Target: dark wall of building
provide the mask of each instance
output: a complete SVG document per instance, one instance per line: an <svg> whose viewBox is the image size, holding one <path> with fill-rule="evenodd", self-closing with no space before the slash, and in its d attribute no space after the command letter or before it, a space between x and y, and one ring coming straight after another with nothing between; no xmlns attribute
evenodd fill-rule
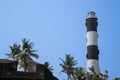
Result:
<svg viewBox="0 0 120 80"><path fill-rule="evenodd" d="M37 65L37 72L39 75L43 75L45 79L46 80L59 80L57 78L53 76L52 72L49 71L44 65L38 64Z"/></svg>
<svg viewBox="0 0 120 80"><path fill-rule="evenodd" d="M43 65L38 63L34 65L36 65L36 72L25 72L17 71L17 67L18 63L14 61L6 60L5 62L5 59L3 63L3 60L0 60L0 80L59 80L57 78L53 76L52 72L51 72Z"/></svg>
<svg viewBox="0 0 120 80"><path fill-rule="evenodd" d="M17 62L11 62L9 63L0 63L0 75L6 75L13 72L17 71Z"/></svg>

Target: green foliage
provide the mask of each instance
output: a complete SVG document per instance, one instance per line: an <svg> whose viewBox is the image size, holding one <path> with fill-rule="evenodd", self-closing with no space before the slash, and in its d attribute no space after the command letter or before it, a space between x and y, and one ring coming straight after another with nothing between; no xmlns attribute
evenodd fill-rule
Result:
<svg viewBox="0 0 120 80"><path fill-rule="evenodd" d="M52 72L53 68L54 67L50 66L49 62L46 61L44 64L45 67Z"/></svg>
<svg viewBox="0 0 120 80"><path fill-rule="evenodd" d="M117 78L117 77L113 80L120 80L120 78Z"/></svg>
<svg viewBox="0 0 120 80"><path fill-rule="evenodd" d="M16 60L17 55L21 53L20 45L19 45L15 43L11 46L10 47L10 53L5 54L9 57L8 58L14 59L12 60Z"/></svg>
<svg viewBox="0 0 120 80"><path fill-rule="evenodd" d="M66 53L66 57L65 60L64 60L60 58L62 62L60 65L62 68L61 72L63 72L67 74L68 78L68 80L107 80L108 78L108 71L105 71L105 73L99 73L97 74L94 69L94 67L92 67L90 68L91 72L92 73L87 72L83 67L75 67L76 63L77 64L76 60L74 60L74 57L69 54L67 55Z"/></svg>
<svg viewBox="0 0 120 80"><path fill-rule="evenodd" d="M76 64L77 64L76 60L74 60L74 57L69 54L66 54L65 56L65 60L64 60L60 58L60 61L61 59L62 63L60 63L60 65L62 68L61 72L63 72L67 74L67 79L69 80L74 76L74 72Z"/></svg>
<svg viewBox="0 0 120 80"><path fill-rule="evenodd" d="M73 76L74 80L82 80L84 78L85 72L84 68L82 67L77 67L76 69L75 67L74 74L74 78Z"/></svg>
<svg viewBox="0 0 120 80"><path fill-rule="evenodd" d="M107 80L108 78L108 71L106 71L103 73L95 73L94 67L88 68L91 70L92 74L88 72L82 67L76 67L77 63L77 61L73 59L75 58L69 54L66 54L65 56L65 60L60 58L60 60L63 62L59 64L62 68L61 72L63 72L67 74L67 79L70 80ZM15 43L11 46L10 47L10 53L5 54L7 55L7 57L19 62L20 68L24 68L24 71L27 72L30 68L29 63L33 61L32 57L37 58L39 58L39 55L34 52L37 52L37 50L34 50L33 47L33 43L28 40L25 37L22 41L22 45L19 45ZM45 62L43 65L49 70L52 72L53 68L53 67L49 65L49 62ZM116 79L112 79L115 80L120 80L120 78L114 78Z"/></svg>
<svg viewBox="0 0 120 80"><path fill-rule="evenodd" d="M28 40L25 39L25 37L22 41L22 47L19 45L15 43L15 44L12 45L14 46L10 46L10 48L11 52L8 54L6 54L8 57L13 59L19 62L20 68L22 68L23 67L25 72L26 72L29 70L27 69L31 67L29 65L30 63L32 60L33 62L32 57L37 58L39 58L39 55L34 52L37 52L37 50L34 50L33 47L33 43Z"/></svg>

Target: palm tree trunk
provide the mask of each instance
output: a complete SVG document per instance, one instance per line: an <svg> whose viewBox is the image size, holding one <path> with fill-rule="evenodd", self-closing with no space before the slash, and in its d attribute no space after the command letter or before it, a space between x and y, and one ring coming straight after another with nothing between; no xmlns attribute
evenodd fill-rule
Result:
<svg viewBox="0 0 120 80"><path fill-rule="evenodd" d="M67 74L67 80L70 80L70 75Z"/></svg>
<svg viewBox="0 0 120 80"><path fill-rule="evenodd" d="M27 67L26 65L24 68L25 73L26 72L28 72Z"/></svg>

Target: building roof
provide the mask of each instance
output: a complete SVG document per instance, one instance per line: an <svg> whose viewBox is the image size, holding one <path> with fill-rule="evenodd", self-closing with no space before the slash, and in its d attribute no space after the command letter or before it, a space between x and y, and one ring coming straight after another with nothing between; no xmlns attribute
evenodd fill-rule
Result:
<svg viewBox="0 0 120 80"><path fill-rule="evenodd" d="M2 67L0 69L1 73L0 71L0 80L9 80L7 79L12 80L24 80L22 79L29 80L58 80L45 66L36 62L32 61L31 62L36 65L37 63L37 71L35 72L27 72L17 71L15 67L15 70L10 70L13 66L14 68L14 64L13 64L9 66L9 63L16 63L16 61L14 61L6 59L0 59L0 67L2 64ZM8 64L7 66L5 65Z"/></svg>
<svg viewBox="0 0 120 80"><path fill-rule="evenodd" d="M15 61L14 61L6 59L0 59L0 63L6 63L17 62Z"/></svg>

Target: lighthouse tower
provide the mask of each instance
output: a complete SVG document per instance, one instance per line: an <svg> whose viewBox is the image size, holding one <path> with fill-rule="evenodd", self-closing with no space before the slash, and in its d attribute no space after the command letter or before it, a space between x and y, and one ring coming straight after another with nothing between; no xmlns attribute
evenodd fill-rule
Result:
<svg viewBox="0 0 120 80"><path fill-rule="evenodd" d="M95 12L91 11L89 12L88 13L88 14L86 18L86 22L87 34L87 56L86 54L87 60L87 71L91 73L92 73L90 70L91 67L94 67L94 71L97 73L99 73L100 69L99 71L99 56L98 43L98 39L97 26L98 26L97 17L95 14Z"/></svg>

